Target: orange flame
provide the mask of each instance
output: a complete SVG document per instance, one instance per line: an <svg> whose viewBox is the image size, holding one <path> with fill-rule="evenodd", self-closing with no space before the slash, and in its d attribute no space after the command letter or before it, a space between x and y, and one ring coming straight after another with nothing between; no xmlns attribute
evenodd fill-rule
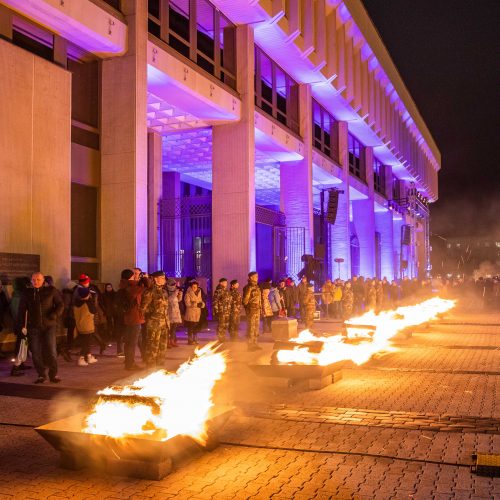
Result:
<svg viewBox="0 0 500 500"><path fill-rule="evenodd" d="M132 385L120 387L108 387L98 392L98 395L111 397L99 399L86 418L83 432L104 435L117 438L135 435L155 437L164 440L172 438L177 435L187 435L204 445L206 441L206 422L213 404L212 393L215 384L226 370L226 361L224 353L216 352L212 349L213 344L208 344L201 349L195 351L196 358L181 365L176 373L170 373L165 370L159 370L141 379L136 380ZM132 396L128 398L119 399L124 396Z"/></svg>
<svg viewBox="0 0 500 500"><path fill-rule="evenodd" d="M415 326L436 318L438 314L448 311L455 305L455 301L442 299L436 297L413 306L405 306L389 311L383 311L378 314L368 312L358 317L346 321L346 326L353 325L373 325L374 329L367 335L368 330L353 327L349 337L367 338L356 344L346 343L344 338L340 335L326 337L313 335L309 330L302 331L297 338L290 341L301 344L312 341L321 341L325 343L319 353L312 353L307 348L297 347L292 350L278 350L277 359L279 363L311 364L326 365L345 360L350 360L358 365L365 363L377 352L394 350L390 339L400 331L411 326Z"/></svg>

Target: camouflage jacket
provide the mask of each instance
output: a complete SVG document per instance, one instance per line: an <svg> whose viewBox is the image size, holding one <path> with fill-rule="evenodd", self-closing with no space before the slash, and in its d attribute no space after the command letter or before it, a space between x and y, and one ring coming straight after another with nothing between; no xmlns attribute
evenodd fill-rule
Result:
<svg viewBox="0 0 500 500"><path fill-rule="evenodd" d="M230 290L231 298L231 314L236 316L240 314L242 302L242 297L238 290L234 288Z"/></svg>
<svg viewBox="0 0 500 500"><path fill-rule="evenodd" d="M161 287L154 285L152 287L147 289L142 296L141 309L147 321L156 321L169 323L168 306L168 297L166 291Z"/></svg>
<svg viewBox="0 0 500 500"><path fill-rule="evenodd" d="M215 316L224 315L229 315L231 311L231 305L232 299L230 291L226 288L219 285L217 285L216 289L213 296L213 312Z"/></svg>
<svg viewBox="0 0 500 500"><path fill-rule="evenodd" d="M262 300L261 291L258 285L254 285L249 283L243 288L243 297L242 302L244 306L246 311L259 312L261 311L262 304Z"/></svg>

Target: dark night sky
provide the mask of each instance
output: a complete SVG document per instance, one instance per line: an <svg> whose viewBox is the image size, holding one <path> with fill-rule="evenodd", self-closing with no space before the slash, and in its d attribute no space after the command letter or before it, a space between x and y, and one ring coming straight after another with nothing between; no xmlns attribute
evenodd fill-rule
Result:
<svg viewBox="0 0 500 500"><path fill-rule="evenodd" d="M500 98L500 0L362 0L442 154L442 168L439 174L439 201L431 206L431 231L444 236L500 235Z"/></svg>

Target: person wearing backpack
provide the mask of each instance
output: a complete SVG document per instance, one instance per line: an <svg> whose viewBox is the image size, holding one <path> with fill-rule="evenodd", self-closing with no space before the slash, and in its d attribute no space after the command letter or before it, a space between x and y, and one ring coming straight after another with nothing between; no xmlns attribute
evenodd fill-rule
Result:
<svg viewBox="0 0 500 500"><path fill-rule="evenodd" d="M89 287L79 286L76 291L76 296L73 302L73 313L77 330L80 340L81 350L79 359L76 364L81 367L96 363L97 359L90 353L90 341L91 337L95 332L95 315L97 312L96 302L97 298L95 292L91 291Z"/></svg>
<svg viewBox="0 0 500 500"><path fill-rule="evenodd" d="M129 371L133 371L141 369L135 362L135 350L141 330L141 326L145 322L143 313L140 307L142 298L145 288L140 281L134 280L134 272L130 269L122 270L119 291L124 290L119 298L120 299L123 316L124 332L124 341L125 369Z"/></svg>

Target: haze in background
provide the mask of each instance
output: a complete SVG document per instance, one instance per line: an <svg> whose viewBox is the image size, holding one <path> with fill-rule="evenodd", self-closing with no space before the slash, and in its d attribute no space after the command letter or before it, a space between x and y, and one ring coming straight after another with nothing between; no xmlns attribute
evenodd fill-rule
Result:
<svg viewBox="0 0 500 500"><path fill-rule="evenodd" d="M390 53L432 134L442 154L442 168L439 180L439 201L431 206L431 232L446 236L475 236L500 235L500 65L497 58L500 53L500 37L497 23L500 18L500 2L496 0L482 0L473 2L469 0L362 0Z"/></svg>

